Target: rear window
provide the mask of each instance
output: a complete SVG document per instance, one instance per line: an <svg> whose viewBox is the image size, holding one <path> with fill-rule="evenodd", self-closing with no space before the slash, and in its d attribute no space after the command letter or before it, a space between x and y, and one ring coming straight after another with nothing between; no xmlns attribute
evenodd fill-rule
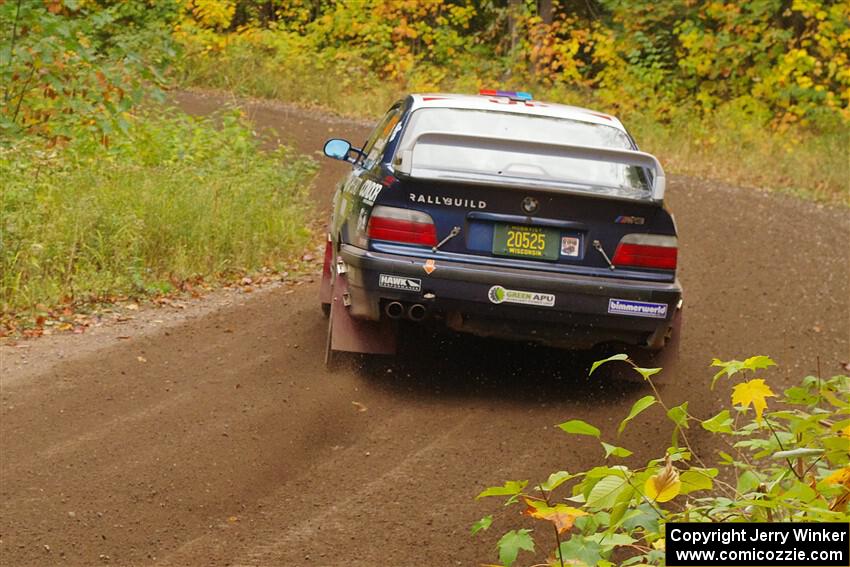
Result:
<svg viewBox="0 0 850 567"><path fill-rule="evenodd" d="M530 153L519 154L499 149L466 147L459 151L455 146L430 145L417 150L417 163L429 168L472 175L495 176L509 181L534 180L556 184L565 184L574 189L617 194L624 197L645 198L651 196L651 181L646 169L629 165ZM413 111L398 149L409 149L414 140L424 132L454 133L492 138L633 150L631 139L622 131L615 127L568 119L493 111L447 108L426 108Z"/></svg>

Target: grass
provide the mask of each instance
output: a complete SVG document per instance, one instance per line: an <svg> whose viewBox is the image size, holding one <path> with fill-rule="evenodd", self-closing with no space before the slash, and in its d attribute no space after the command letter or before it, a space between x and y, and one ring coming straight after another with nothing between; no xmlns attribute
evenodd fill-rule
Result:
<svg viewBox="0 0 850 567"><path fill-rule="evenodd" d="M817 130L799 127L779 132L769 126L766 120L746 113L726 110L702 118L682 110L662 121L636 110L620 116L642 148L658 155L670 172L713 179L740 186L778 191L824 202L850 205L850 129L843 124L828 124ZM283 47L263 49L234 40L224 51L199 51L185 58L179 69L180 81L185 85L228 90L240 94L287 101L306 106L319 107L350 116L375 118L381 115L391 103L405 93L433 89L433 84L420 84L413 78L405 82L382 81L357 68L337 69L304 52ZM541 99L606 110L591 94L562 88L522 85ZM441 86L446 91L475 92L483 86L477 77L443 79Z"/></svg>
<svg viewBox="0 0 850 567"><path fill-rule="evenodd" d="M195 119L173 110L157 108L138 116L127 134L117 136L110 147L86 142L84 137L61 149L43 150L28 141L0 150L0 218L0 286L3 312L8 316L66 302L108 301L117 296L141 296L168 292L189 279L221 278L265 268L279 268L310 239L306 225L312 215L306 193L315 170L314 162L285 148L271 154L261 151L251 131L235 110L213 118Z"/></svg>

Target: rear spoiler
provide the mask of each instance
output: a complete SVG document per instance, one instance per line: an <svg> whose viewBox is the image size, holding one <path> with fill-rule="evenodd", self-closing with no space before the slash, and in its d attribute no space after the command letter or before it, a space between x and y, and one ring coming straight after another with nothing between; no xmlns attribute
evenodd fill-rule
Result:
<svg viewBox="0 0 850 567"><path fill-rule="evenodd" d="M417 135L405 148L400 148L393 163L396 171L411 177L425 179L443 179L450 178L472 182L493 183L490 175L450 170L441 170L426 166L418 166L415 162L415 151L417 144L455 147L459 149L469 148L508 151L515 153L600 161L642 167L653 171L652 201L663 202L666 185L666 177L660 162L652 155L644 152L618 149L583 146L502 138L484 137L475 135L438 131L427 131ZM534 179L538 183L544 180Z"/></svg>

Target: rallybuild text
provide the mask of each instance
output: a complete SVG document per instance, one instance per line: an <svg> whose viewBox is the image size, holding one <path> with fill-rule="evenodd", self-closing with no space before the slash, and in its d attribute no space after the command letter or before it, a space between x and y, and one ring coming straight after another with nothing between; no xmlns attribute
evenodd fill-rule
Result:
<svg viewBox="0 0 850 567"><path fill-rule="evenodd" d="M850 523L740 523L720 524L683 522L666 524L666 537L665 552L667 565L696 567L705 565L722 566L794 566L843 567L850 564Z"/></svg>

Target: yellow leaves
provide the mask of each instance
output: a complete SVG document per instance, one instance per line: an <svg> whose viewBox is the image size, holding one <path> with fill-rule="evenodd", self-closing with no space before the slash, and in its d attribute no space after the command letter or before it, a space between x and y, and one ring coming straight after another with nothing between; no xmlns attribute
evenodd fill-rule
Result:
<svg viewBox="0 0 850 567"><path fill-rule="evenodd" d="M212 28L225 28L229 26L235 13L236 5L234 0L193 0L191 9L192 13L198 22L204 26Z"/></svg>
<svg viewBox="0 0 850 567"><path fill-rule="evenodd" d="M810 17L814 14L819 19L824 19L818 15L822 13L824 18L827 14L820 9L821 3L813 0L793 0L791 7L791 10L801 12L805 17Z"/></svg>
<svg viewBox="0 0 850 567"><path fill-rule="evenodd" d="M538 519L548 521L554 524L559 534L564 533L572 528L577 517L588 515L585 511L559 503L554 506L550 506L543 501L539 501L526 498L527 509L522 514Z"/></svg>
<svg viewBox="0 0 850 567"><path fill-rule="evenodd" d="M850 502L850 466L847 466L834 472L823 481L828 484L836 484L844 488L843 494L838 494L830 504L830 509L834 511L841 511L845 510Z"/></svg>
<svg viewBox="0 0 850 567"><path fill-rule="evenodd" d="M706 15L710 18L719 20L723 20L727 9L734 6L730 6L722 2L712 2L705 7Z"/></svg>
<svg viewBox="0 0 850 567"><path fill-rule="evenodd" d="M406 38L415 39L419 35L416 29L415 29L408 24L407 20L403 19L400 23L393 31L394 38L398 40L399 39Z"/></svg>
<svg viewBox="0 0 850 567"><path fill-rule="evenodd" d="M813 80L809 77L805 75L801 75L797 77L797 83L800 87L805 89L813 87Z"/></svg>
<svg viewBox="0 0 850 567"><path fill-rule="evenodd" d="M743 382L735 386L733 390L732 399L732 404L739 404L745 409L752 404L756 414L756 420L760 422L762 418L763 412L767 407L766 398L775 396L771 389L765 383L763 379L754 379L747 382Z"/></svg>
<svg viewBox="0 0 850 567"><path fill-rule="evenodd" d="M830 484L837 484L842 485L849 489L850 489L850 466L845 466L845 467L834 472L824 480L825 483Z"/></svg>
<svg viewBox="0 0 850 567"><path fill-rule="evenodd" d="M681 490L681 483L678 472L673 465L668 455L665 467L647 480L644 487L645 493L648 498L657 502L665 502L671 500L679 494Z"/></svg>

